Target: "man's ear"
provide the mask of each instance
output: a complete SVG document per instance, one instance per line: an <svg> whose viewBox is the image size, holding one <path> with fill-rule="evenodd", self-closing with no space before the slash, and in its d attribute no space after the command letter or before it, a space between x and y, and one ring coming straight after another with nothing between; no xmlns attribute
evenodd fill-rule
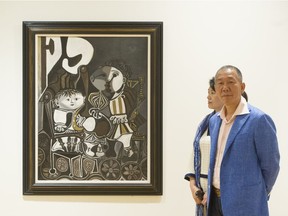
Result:
<svg viewBox="0 0 288 216"><path fill-rule="evenodd" d="M246 85L243 81L243 83L241 83L241 92L243 93L245 90Z"/></svg>

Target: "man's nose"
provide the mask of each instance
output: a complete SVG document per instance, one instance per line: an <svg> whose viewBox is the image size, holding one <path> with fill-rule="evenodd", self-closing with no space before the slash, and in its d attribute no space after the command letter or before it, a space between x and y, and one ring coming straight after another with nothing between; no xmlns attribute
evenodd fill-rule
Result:
<svg viewBox="0 0 288 216"><path fill-rule="evenodd" d="M222 89L224 91L225 91L229 90L229 86L228 83L224 83Z"/></svg>

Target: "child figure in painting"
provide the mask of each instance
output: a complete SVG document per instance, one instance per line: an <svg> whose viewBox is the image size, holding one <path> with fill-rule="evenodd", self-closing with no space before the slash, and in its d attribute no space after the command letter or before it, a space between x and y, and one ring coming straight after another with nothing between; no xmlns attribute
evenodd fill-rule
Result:
<svg viewBox="0 0 288 216"><path fill-rule="evenodd" d="M126 79L123 74L120 70L114 67L110 66L104 66L99 68L91 75L90 80L93 85L99 90L101 94L105 96L109 101L109 105L111 114L110 119L111 123L114 125L114 129L111 135L112 139L122 142L124 147L125 152L129 158L132 156L133 152L130 144L133 133L133 131L129 125L128 119L127 117L126 108L124 100L125 95L123 94L125 86Z"/></svg>
<svg viewBox="0 0 288 216"><path fill-rule="evenodd" d="M81 92L75 89L65 89L60 91L55 95L55 99L54 101L57 107L54 111L53 117L54 121L54 128L56 132L61 133L62 133L68 130L69 131L79 131L83 130L79 126L84 119L78 114L78 113L85 103L85 98Z"/></svg>

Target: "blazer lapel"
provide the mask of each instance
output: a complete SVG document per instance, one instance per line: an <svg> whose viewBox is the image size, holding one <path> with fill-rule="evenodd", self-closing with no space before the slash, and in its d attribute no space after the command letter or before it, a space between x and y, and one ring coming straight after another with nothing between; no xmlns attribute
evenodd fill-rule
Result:
<svg viewBox="0 0 288 216"><path fill-rule="evenodd" d="M236 136L242 128L249 117L249 114L243 114L245 115L240 115L236 116L236 118L233 124L230 132L228 137L225 149L223 157L231 146Z"/></svg>

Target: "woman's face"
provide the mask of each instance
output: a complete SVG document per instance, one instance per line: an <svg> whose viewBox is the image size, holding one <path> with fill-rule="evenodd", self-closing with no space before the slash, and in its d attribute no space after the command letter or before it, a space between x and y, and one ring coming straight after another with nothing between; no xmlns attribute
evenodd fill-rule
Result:
<svg viewBox="0 0 288 216"><path fill-rule="evenodd" d="M221 109L223 105L223 104L219 97L217 96L215 91L210 87L209 86L208 93L208 97L207 95L208 103L208 107L211 109L216 110L214 111L219 112Z"/></svg>

